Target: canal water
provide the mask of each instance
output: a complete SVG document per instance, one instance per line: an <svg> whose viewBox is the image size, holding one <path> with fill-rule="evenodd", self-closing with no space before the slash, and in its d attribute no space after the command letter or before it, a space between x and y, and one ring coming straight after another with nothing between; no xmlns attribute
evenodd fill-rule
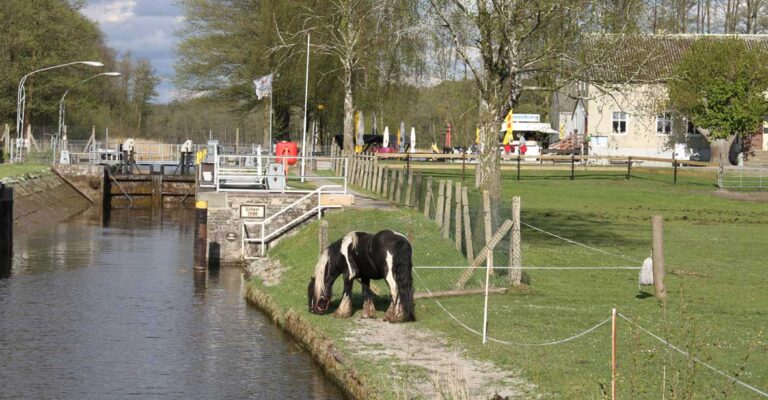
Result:
<svg viewBox="0 0 768 400"><path fill-rule="evenodd" d="M0 399L151 399L333 399L342 397L341 393L322 373L306 353L302 351L261 313L244 302L241 269L223 267L204 281L195 282L192 271L193 215L188 211L167 211L160 215L134 210L113 210L109 222L83 215L27 237L15 239L12 276L0 281Z"/></svg>

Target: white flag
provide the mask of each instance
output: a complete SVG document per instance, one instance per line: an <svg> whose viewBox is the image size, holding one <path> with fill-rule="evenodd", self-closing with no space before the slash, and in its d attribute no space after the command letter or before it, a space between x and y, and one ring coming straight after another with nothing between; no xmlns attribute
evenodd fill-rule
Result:
<svg viewBox="0 0 768 400"><path fill-rule="evenodd" d="M257 97L260 101L264 97L271 96L272 92L272 79L274 75L271 74L258 78L253 81Z"/></svg>

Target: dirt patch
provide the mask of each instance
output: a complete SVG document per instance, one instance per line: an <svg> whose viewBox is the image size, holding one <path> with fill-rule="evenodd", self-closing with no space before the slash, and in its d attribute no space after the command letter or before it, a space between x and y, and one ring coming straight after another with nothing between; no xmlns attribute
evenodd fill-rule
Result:
<svg viewBox="0 0 768 400"><path fill-rule="evenodd" d="M404 398L443 399L489 399L496 395L512 398L532 398L535 386L511 372L501 370L490 363L477 361L466 357L460 351L453 349L442 339L431 333L418 328L411 324L390 324L377 319L356 319L356 328L344 339L348 348L357 348L359 354L363 354L383 362L394 362L397 367L393 368L393 384Z"/></svg>
<svg viewBox="0 0 768 400"><path fill-rule="evenodd" d="M768 202L768 192L736 192L724 190L719 190L715 192L716 196L731 200L744 201L764 202Z"/></svg>
<svg viewBox="0 0 768 400"><path fill-rule="evenodd" d="M282 281L283 272L281 267L279 261L266 258L259 258L248 263L245 268L244 275L246 280L255 277L259 278L265 286L270 287L278 285Z"/></svg>

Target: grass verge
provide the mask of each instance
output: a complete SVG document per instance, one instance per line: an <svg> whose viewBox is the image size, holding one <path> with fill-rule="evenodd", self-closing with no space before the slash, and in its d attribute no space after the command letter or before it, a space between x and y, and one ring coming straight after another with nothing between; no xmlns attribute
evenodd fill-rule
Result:
<svg viewBox="0 0 768 400"><path fill-rule="evenodd" d="M527 345L568 337L585 330L608 317L611 307L703 361L762 390L768 390L768 340L765 330L768 278L765 268L768 207L765 203L728 200L715 195L714 176L710 171L681 170L675 186L668 170L634 167L629 181L618 171L591 171L589 177L578 173L575 181L569 181L570 171L527 171L524 179L517 181L513 172L504 171L503 199L522 196L523 221L555 234L634 260L642 260L650 254L650 215L664 215L668 301L664 307L648 294L652 289L639 290L636 270L527 270L530 288L490 297L489 334L519 345L481 344L479 338L452 322L432 300L418 301L419 324L442 334L474 356L513 370L520 369L541 391L562 398L605 398L610 389L610 331L606 325L580 339L554 346L531 346ZM619 395L624 398L644 399L671 398L759 398L757 394L691 361L624 321L620 321L618 337ZM522 228L524 267L595 267L640 266L634 261L616 258L559 240L529 228ZM443 299L441 304L477 331L482 325L483 298L478 296ZM424 171L437 179L461 180L461 171ZM417 260L414 265L455 265L455 260L440 264ZM417 232L414 244L416 251L430 243L421 243ZM354 228L375 230L362 221ZM471 184L474 172L468 168L466 183ZM475 191L470 200L477 207L479 196ZM507 214L508 203L498 213ZM410 213L415 222L420 214Z"/></svg>

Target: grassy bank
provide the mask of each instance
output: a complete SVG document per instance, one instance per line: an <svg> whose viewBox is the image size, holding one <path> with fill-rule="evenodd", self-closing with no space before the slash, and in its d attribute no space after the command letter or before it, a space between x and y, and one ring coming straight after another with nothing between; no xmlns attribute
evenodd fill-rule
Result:
<svg viewBox="0 0 768 400"><path fill-rule="evenodd" d="M0 165L0 180L5 179L13 179L21 177L28 174L37 174L42 173L49 170L49 166L40 164L30 164L26 163L22 164L9 164L5 163Z"/></svg>
<svg viewBox="0 0 768 400"><path fill-rule="evenodd" d="M614 171L568 180L569 171L530 171L527 179L516 181L513 173L505 172L504 199L522 196L523 221L539 228L633 260L643 260L650 251L650 215L664 215L668 300L665 308L637 286L637 270L527 270L530 288L490 297L489 335L519 345L481 344L479 338L456 324L431 300L418 301L419 325L441 333L476 357L510 369L519 369L544 392L564 398L603 398L610 387L610 328L605 325L588 335L563 344L548 346L524 346L569 337L606 319L612 307L644 327L718 369L765 391L768 387L768 342L765 331L767 275L765 269L768 206L764 203L730 201L716 195L712 172L682 171L675 186L667 170L635 169L629 182ZM664 345L623 320L619 322L618 360L619 364L619 394L624 398L659 399L665 389L667 398L757 398L756 394L673 352ZM599 267L640 266L638 262L610 256L523 227L523 265L530 267ZM465 323L479 331L482 324L482 300L481 296L441 299L443 305ZM435 178L461 180L461 171L430 171ZM442 261L416 260L415 265L457 265L456 257ZM416 214L402 214L410 217L414 233L423 228L423 218ZM353 218L343 229L377 229ZM422 243L418 232L413 243L417 251L432 243ZM469 195L477 208L478 194Z"/></svg>
<svg viewBox="0 0 768 400"><path fill-rule="evenodd" d="M250 284L269 295L276 306L298 316L316 331L313 335L319 335L332 340L337 351L341 353L346 367L355 373L355 379L359 379L375 398L386 399L411 398L415 393L404 393L402 388L409 375L420 372L386 363L373 363L370 358L355 353L356 348L348 348L343 339L354 327L354 321L349 319L339 319L329 315L321 316L310 314L307 310L306 288L318 257L318 222L312 222L295 235L285 239L269 252L270 257L279 261L285 269L280 285L267 287L255 278ZM414 262L446 265L464 257L452 247L452 242L441 238L438 228L431 222L408 210L396 211L353 210L327 214L326 219L329 223L329 237L334 240L355 229L375 230L392 229L418 236L413 240L420 244L414 250ZM335 299L331 308L337 307L341 291L341 279L334 286ZM380 319L388 303L388 298L380 298L377 304ZM355 286L354 301L358 308L362 305L359 286ZM379 289L387 287L380 284ZM416 312L422 313L424 308Z"/></svg>

